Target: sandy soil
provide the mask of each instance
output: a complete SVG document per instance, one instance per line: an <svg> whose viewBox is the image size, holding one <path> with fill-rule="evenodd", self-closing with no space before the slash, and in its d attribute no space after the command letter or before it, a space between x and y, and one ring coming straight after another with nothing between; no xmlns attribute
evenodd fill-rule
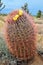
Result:
<svg viewBox="0 0 43 65"><path fill-rule="evenodd" d="M31 65L43 65L43 59L37 54L35 58L35 59Z"/></svg>

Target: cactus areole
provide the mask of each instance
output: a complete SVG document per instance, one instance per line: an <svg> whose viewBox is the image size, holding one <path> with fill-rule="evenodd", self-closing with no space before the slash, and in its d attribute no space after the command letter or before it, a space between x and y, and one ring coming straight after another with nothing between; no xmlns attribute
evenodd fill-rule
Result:
<svg viewBox="0 0 43 65"><path fill-rule="evenodd" d="M36 46L35 48L36 38L36 27L34 23L34 21L31 15L30 17L30 14L28 14L25 12L21 10L18 10L14 11L8 15L5 21L5 37L6 43L10 52L13 54L11 55L15 55L13 56L20 60L25 60L33 58L35 56L35 52Z"/></svg>

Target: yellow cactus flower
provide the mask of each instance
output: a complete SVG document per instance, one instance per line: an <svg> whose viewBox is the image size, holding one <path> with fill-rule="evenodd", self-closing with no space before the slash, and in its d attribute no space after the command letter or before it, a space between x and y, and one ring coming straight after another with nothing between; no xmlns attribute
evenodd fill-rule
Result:
<svg viewBox="0 0 43 65"><path fill-rule="evenodd" d="M24 13L23 12L22 10L19 10L19 14L20 16Z"/></svg>
<svg viewBox="0 0 43 65"><path fill-rule="evenodd" d="M18 19L19 15L15 15L13 18L14 22L15 21Z"/></svg>
<svg viewBox="0 0 43 65"><path fill-rule="evenodd" d="M19 17L20 16L24 13L23 12L22 10L19 10L19 13L13 17L13 20L16 21Z"/></svg>

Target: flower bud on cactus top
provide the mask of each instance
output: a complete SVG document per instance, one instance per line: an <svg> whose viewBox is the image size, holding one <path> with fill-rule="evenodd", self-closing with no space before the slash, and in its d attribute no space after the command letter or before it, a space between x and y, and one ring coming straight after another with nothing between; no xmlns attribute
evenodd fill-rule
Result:
<svg viewBox="0 0 43 65"><path fill-rule="evenodd" d="M5 22L5 37L7 44L8 47L10 52L14 55L14 57L18 58L16 59L25 60L30 59L35 56L35 51L36 47L35 49L36 37L36 28L32 18L32 16L31 16L25 12L21 10L16 10L18 11L15 11L11 13L7 16L7 18Z"/></svg>

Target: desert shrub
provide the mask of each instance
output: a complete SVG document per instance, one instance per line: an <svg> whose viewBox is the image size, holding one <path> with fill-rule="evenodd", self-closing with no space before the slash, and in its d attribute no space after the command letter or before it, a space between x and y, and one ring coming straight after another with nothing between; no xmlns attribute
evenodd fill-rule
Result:
<svg viewBox="0 0 43 65"><path fill-rule="evenodd" d="M41 10L39 10L36 17L39 18L41 17Z"/></svg>

